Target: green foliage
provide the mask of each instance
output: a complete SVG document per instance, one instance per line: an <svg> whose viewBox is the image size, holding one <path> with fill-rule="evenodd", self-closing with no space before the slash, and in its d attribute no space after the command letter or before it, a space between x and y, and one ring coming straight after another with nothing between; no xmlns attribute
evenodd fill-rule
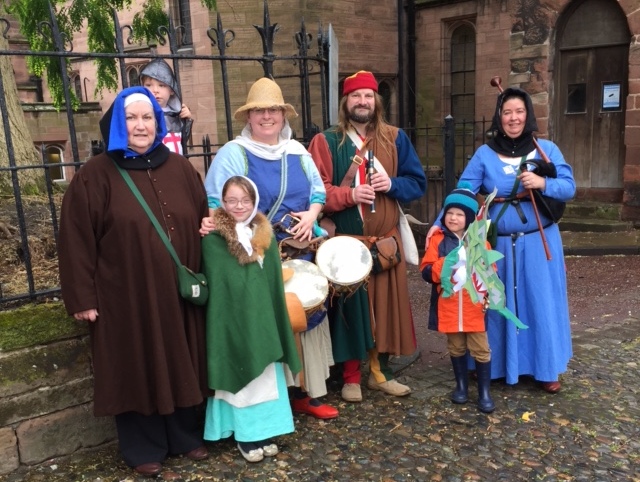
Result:
<svg viewBox="0 0 640 482"><path fill-rule="evenodd" d="M159 37L158 26L168 26L169 22L166 14L163 9L164 7L164 0L147 0L144 5L143 13L139 12L135 14L132 24L134 35L134 40L140 41L145 40L151 41L151 40Z"/></svg>
<svg viewBox="0 0 640 482"><path fill-rule="evenodd" d="M104 53L116 53L113 12L131 8L132 0L75 0L71 3L64 0L51 0L58 26L66 42L72 42L73 35L86 27L89 52ZM41 31L39 25L43 22L50 24L49 0L0 0L0 5L20 21L20 30L27 40L32 51L55 51L69 47L54 45L53 38L48 31ZM27 59L27 66L32 74L41 77L46 73L48 85L55 107L60 108L64 102L64 94L61 61L68 76L70 68L69 58L60 57L46 57L32 56ZM165 3L161 0L146 0L142 5L141 10L135 14L133 24L134 40L156 43L158 36L158 27L168 26L168 16L163 10ZM117 59L96 58L97 71L96 96L104 89L115 91L118 87L118 78ZM216 0L201 0L202 4L210 9L216 9ZM69 88L73 107L77 109L79 102L72 89Z"/></svg>

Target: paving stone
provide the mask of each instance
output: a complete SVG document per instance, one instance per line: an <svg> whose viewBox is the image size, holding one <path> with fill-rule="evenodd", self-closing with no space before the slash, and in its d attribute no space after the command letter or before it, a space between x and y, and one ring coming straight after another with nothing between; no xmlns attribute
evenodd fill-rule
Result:
<svg viewBox="0 0 640 482"><path fill-rule="evenodd" d="M395 398L363 388L364 402L350 405L341 400L339 384L331 384L326 401L338 407L340 415L336 420L322 421L306 416L295 416L296 432L278 439L282 453L258 464L246 463L231 440L208 444L211 454L209 460L194 462L182 457L168 458L160 480L194 481L441 481L538 481L555 482L640 481L640 327L640 317L629 316L607 320L575 333L574 356L562 378L562 391L555 395L545 393L530 379L524 377L513 387L496 380L490 385L497 411L487 416L475 408L476 382L470 382L470 403L455 406L448 400L454 381L449 360L429 343L421 345L421 358L406 359L398 373L414 390L409 397ZM143 482L121 461L115 444L40 464L0 477L0 482L58 482L74 480L92 482Z"/></svg>

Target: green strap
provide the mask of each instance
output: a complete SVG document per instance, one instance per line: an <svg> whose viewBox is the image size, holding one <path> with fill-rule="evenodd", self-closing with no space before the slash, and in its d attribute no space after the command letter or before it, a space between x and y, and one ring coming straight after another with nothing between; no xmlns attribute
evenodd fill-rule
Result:
<svg viewBox="0 0 640 482"><path fill-rule="evenodd" d="M127 171L123 169L114 161L114 164L122 176L124 180L142 207L157 231L161 239L165 245L177 267L183 266L167 235L160 225L157 219L144 199Z"/></svg>
<svg viewBox="0 0 640 482"><path fill-rule="evenodd" d="M504 214L509 205L512 202L518 188L520 180L518 176L521 172L522 163L526 160L526 156L521 157L521 162L516 173L515 181L511 191L507 199L503 204L501 209L495 219L492 219L492 223L493 223L497 226L498 221Z"/></svg>

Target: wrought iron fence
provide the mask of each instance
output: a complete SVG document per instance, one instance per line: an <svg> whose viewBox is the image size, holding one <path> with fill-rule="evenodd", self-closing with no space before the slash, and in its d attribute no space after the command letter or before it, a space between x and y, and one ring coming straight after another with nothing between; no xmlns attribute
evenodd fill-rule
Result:
<svg viewBox="0 0 640 482"><path fill-rule="evenodd" d="M16 162L12 141L11 127L8 117L5 86L0 75L0 109L7 146L8 166L0 165L0 188L3 176L8 179L10 194L0 197L0 205L6 206L0 213L0 264L3 268L0 277L0 310L30 300L44 300L56 297L60 292L57 270L58 215L63 189L51 176L51 170L69 166L79 168L84 162L80 159L75 121L78 115L71 107L70 87L65 58L92 59L101 56L117 59L120 65L121 86L129 86L125 65L126 59L149 59L159 56L171 62L180 87L180 60L206 60L217 66L222 83L227 140L233 137L228 71L229 64L235 62L259 62L266 76L278 79L276 66L282 63L295 64L300 85L302 132L298 139L306 145L317 132L328 127L328 63L329 43L321 26L316 36L317 48L311 53L312 38L302 20L300 31L296 33L298 52L294 55L275 55L273 51L274 36L278 29L271 23L266 0L262 25L255 26L261 38L263 54L255 56L234 56L227 53L235 35L233 31L225 29L218 14L216 26L209 29L208 34L212 48L218 48L218 55L194 55L178 51L176 36L180 29L171 24L159 33L168 39L170 53L165 55L126 52L122 32L132 27L120 25L115 11L116 52L109 54L74 52L69 42L63 40L55 24L56 20L52 9L49 30L55 37L56 51L38 52L19 50L0 50L0 56L20 56L29 55L52 56L60 59L72 161L54 165L48 163L45 144L40 146L40 164L22 165ZM428 190L424 198L404 207L417 219L431 223L440 210L445 194L449 191L471 154L482 140L486 125L484 121L455 123L449 118L441 125L404 129L414 131L417 149L428 177ZM206 172L221 144L212 143L208 134L202 137L200 144L191 144L186 155ZM39 194L35 196L21 190L20 173L35 171L42 173L43 182ZM313 97L320 98L321 109L314 119L311 106ZM420 245L426 232L425 226L414 229ZM2 34L7 38L9 21L0 18L0 24L7 25ZM315 91L311 87L310 78L317 75ZM92 141L92 149L101 149L97 141ZM3 212L8 218L3 222Z"/></svg>
<svg viewBox="0 0 640 482"><path fill-rule="evenodd" d="M53 182L49 173L51 166L45 162L44 145L41 149L42 164L9 168L12 175L23 169L39 169L45 174L45 194L36 197L15 195L15 208L20 240L12 245L17 253L17 268L23 279L21 289L4 290L5 281L0 278L0 309L28 300L45 299L58 296L60 291L57 281L56 246L59 208L62 195L61 189ZM472 136L471 132L485 132L488 123L484 120L457 124L446 118L442 124L413 129L416 135L416 148L422 161L428 183L427 190L423 198L404 206L406 212L421 222L427 222L427 226L413 225L419 249L424 246L427 230L441 210L444 197L452 189L471 156L480 143L477 135ZM188 155L201 158L206 170L213 161L219 146L213 145L208 136L204 136L201 145L191 147L199 152ZM28 220L42 224L36 236L27 225ZM0 245L10 243L16 237L7 231L5 239L0 239ZM32 254L35 249L38 261L32 264ZM80 166L82 162L70 164ZM2 237L2 228L0 224L0 237Z"/></svg>
<svg viewBox="0 0 640 482"><path fill-rule="evenodd" d="M427 191L421 200L415 201L404 207L407 212L422 222L427 222L427 226L414 225L413 228L419 248L423 248L429 226L433 223L440 212L445 197L455 186L464 168L477 148L484 143L489 124L484 118L476 121L463 121L457 122L449 115L438 125L415 128L405 128L415 140L415 147L422 161L427 180Z"/></svg>
<svg viewBox="0 0 640 482"><path fill-rule="evenodd" d="M59 293L57 279L56 246L58 235L58 217L61 189L52 179L49 171L71 166L77 169L83 162L79 153L76 122L80 115L72 109L71 86L66 59L91 60L101 57L113 59L119 64L120 86L129 86L126 65L127 60L163 58L172 64L179 94L181 89L180 61L190 60L209 61L222 80L219 87L222 91L224 119L218 114L218 123L223 122L228 140L233 136L230 94L229 65L256 62L262 67L263 75L279 80L280 76L299 79L299 103L302 131L298 139L307 144L314 134L329 126L328 113L328 62L329 44L326 32L319 26L315 42L302 19L300 29L294 36L298 51L292 55L277 55L274 51L274 38L280 27L271 23L268 4L264 1L263 25L254 25L262 43L262 52L256 56L235 55L229 54L236 32L224 27L219 13L215 27L208 28L207 35L211 43L211 52L217 50L217 54L206 55L189 53L178 48L178 37L183 30L181 26L174 26L170 19L169 26L158 30L158 40L169 45L169 53L160 55L150 50L142 53L125 50L125 42L131 43L133 33L131 25L120 25L117 12L113 12L115 31L115 53L74 52L72 41L60 33L53 9L49 3L49 23L41 28L42 34L51 36L54 51L34 51L19 49L0 50L0 57L44 56L58 58L62 78L69 146L72 160L54 165L47 163L44 144L40 150L40 163L22 166L16 159L6 99L7 93L3 79L0 75L0 110L7 147L8 165L0 165L0 186L6 194L0 200L3 205L16 208L8 215L9 209L0 210L0 264L4 267L0 276L0 309L23 300L54 296ZM191 144L186 155L197 165L201 162L205 172L212 161L218 146L210 142L210 135L205 135L200 144ZM42 174L41 189L36 201L21 189L20 176L34 170ZM7 40L12 33L10 19L0 18L3 36ZM53 278L42 282L40 268L56 272ZM52 263L43 263L43 256L33 256L42 250L42 245L46 245L46 257ZM313 101L322 109L312 112ZM15 286L11 285L16 277L23 279ZM313 77L317 87L312 91L310 85ZM98 141L93 141L92 148L98 149ZM129 32L128 39L124 38L123 32ZM2 212L8 218L3 221Z"/></svg>

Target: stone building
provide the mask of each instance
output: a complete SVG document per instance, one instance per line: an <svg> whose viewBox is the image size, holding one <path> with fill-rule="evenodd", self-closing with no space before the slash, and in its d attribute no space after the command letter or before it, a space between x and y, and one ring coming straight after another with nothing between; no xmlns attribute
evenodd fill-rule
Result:
<svg viewBox="0 0 640 482"><path fill-rule="evenodd" d="M332 27L338 41L340 79L360 69L371 70L379 78L392 123L416 130L416 144L425 165L442 164L441 151L424 149L420 131L424 126L439 126L448 114L458 121L490 120L498 91L488 83L495 76L501 77L503 86L520 86L533 96L541 136L555 140L574 169L579 198L623 203L622 218L640 222L640 93L639 0L427 0L310 2L306 1L271 0L268 5L271 23L278 25L272 52L276 58L296 53L296 36L304 19L312 51L318 30ZM226 55L241 56L260 54L261 44L255 26L263 23L265 0L218 1L218 12L208 12L198 0L168 0L168 7L175 24L186 26L180 53L214 56L220 54L211 41L219 12L224 30L233 30L233 40L226 49ZM186 60L179 60L183 98L195 115L193 142L197 144L207 134L214 145L224 143L229 136L225 124L220 66L217 60ZM231 111L241 105L252 82L264 74L258 61L228 63ZM97 102L103 110L115 94L103 92L102 97L93 95L94 70L90 61L73 61L72 84L85 102ZM295 74L297 66L283 61L273 71L289 102L299 106L300 96ZM126 59L127 78L133 83L146 59ZM484 142L484 124L475 122L473 145ZM129 45L127 52L155 54L149 46ZM313 120L320 125L319 101L312 100ZM133 17L131 12L121 13L121 24L125 24ZM74 47L77 52L87 50L81 38ZM234 123L232 136L239 134L241 126ZM300 132L299 120L293 122L294 131ZM156 51L166 54L167 47L158 46ZM312 84L312 96L317 94L317 84Z"/></svg>
<svg viewBox="0 0 640 482"><path fill-rule="evenodd" d="M422 0L415 3L416 56L418 123L438 119L450 114L459 119L491 119L498 90L489 83L494 76L500 76L504 87L519 86L532 95L541 136L549 138L558 144L573 169L578 188L578 199L584 199L623 203L621 214L624 220L640 221L640 0L478 0L460 1Z"/></svg>
<svg viewBox="0 0 640 482"><path fill-rule="evenodd" d="M424 166L442 163L441 152L423 149L430 141L420 136L421 126L439 126L448 114L458 121L479 121L492 117L497 92L489 80L499 75L503 86L520 86L532 95L541 135L557 142L575 173L580 198L623 203L622 217L640 224L640 0L364 0L316 1L270 0L270 20L280 28L272 50L275 56L294 53L302 18L314 42L318 29L332 27L339 42L338 78L362 69L376 73L393 123L414 130ZM85 337L58 307L60 323L66 321L69 329L49 340L31 339L3 354L0 367L5 379L0 388L0 474L114 439L112 423L91 417L90 369ZM209 133L214 144L226 142L227 136L219 60L183 59L179 61L183 98L195 115L194 142ZM28 75L19 56L13 58L17 86L34 144L45 147L49 162L72 160L65 115L55 111L41 81ZM91 141L99 139L97 120L115 93L94 94L95 71L89 61L72 59L71 85L84 104L75 115L80 162L90 155ZM235 31L226 54L240 57L254 54L262 47L253 25L262 25L264 0L218 1L223 28ZM206 32L218 22L215 13L206 11L198 0L168 0L174 23L188 26L188 34L181 40L180 51L188 55L213 56L217 54ZM258 61L239 61L230 66L228 82L232 112L244 102L250 84L264 74ZM292 76L298 66L283 61L273 70L288 102L299 105L299 80ZM166 46L127 45L132 57L125 60L126 78L133 83L146 59L134 55L166 53ZM475 122L472 139L476 145L485 141L485 125ZM26 49L24 42L14 35L9 38L10 49ZM87 51L82 38L74 39L74 52ZM316 92L312 104L314 122L319 118ZM54 176L63 181L72 174L60 169ZM51 326L53 321L40 314L44 326ZM122 13L122 24L128 23L132 14ZM241 126L234 122L232 135L239 134ZM27 380L22 367L32 367ZM301 129L298 119L293 129Z"/></svg>

